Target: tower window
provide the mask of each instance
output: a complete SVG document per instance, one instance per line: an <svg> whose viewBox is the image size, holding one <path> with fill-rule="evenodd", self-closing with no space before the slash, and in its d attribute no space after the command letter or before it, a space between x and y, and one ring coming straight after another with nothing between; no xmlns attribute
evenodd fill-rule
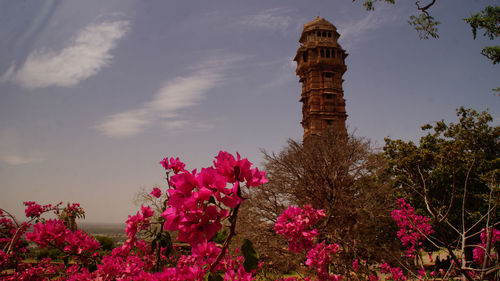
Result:
<svg viewBox="0 0 500 281"><path fill-rule="evenodd" d="M325 120L327 121L327 125L332 125L332 120Z"/></svg>
<svg viewBox="0 0 500 281"><path fill-rule="evenodd" d="M308 56L307 52L304 52L303 55L303 61L306 62L308 61Z"/></svg>
<svg viewBox="0 0 500 281"><path fill-rule="evenodd" d="M330 56L330 49L326 49L326 58L329 58Z"/></svg>
<svg viewBox="0 0 500 281"><path fill-rule="evenodd" d="M331 32L328 32L328 37L331 38Z"/></svg>
<svg viewBox="0 0 500 281"><path fill-rule="evenodd" d="M318 38L319 37L321 37L321 32L319 30L317 33Z"/></svg>
<svg viewBox="0 0 500 281"><path fill-rule="evenodd" d="M326 94L326 99L333 99L333 94Z"/></svg>
<svg viewBox="0 0 500 281"><path fill-rule="evenodd" d="M320 56L323 57L324 57L324 50L322 49L320 49Z"/></svg>
<svg viewBox="0 0 500 281"><path fill-rule="evenodd" d="M332 78L333 77L333 73L329 72L325 72L324 75L326 78Z"/></svg>
<svg viewBox="0 0 500 281"><path fill-rule="evenodd" d="M327 37L326 32L323 32L322 35L323 37Z"/></svg>

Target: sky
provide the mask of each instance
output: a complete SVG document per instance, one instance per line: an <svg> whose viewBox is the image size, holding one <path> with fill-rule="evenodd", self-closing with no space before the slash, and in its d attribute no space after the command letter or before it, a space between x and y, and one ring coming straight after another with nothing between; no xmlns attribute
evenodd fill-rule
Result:
<svg viewBox="0 0 500 281"><path fill-rule="evenodd" d="M261 151L280 152L288 138L302 139L300 88L293 61L303 25L319 15L334 24L341 35L339 42L349 55L343 85L349 131L371 140L376 148L383 146L385 137L416 141L421 135L420 126L443 119L449 122L456 122L456 108L463 106L482 111L488 109L499 125L500 98L490 90L500 86L500 68L479 54L483 46L497 43L480 37L473 41L470 27L461 19L499 1L487 0L462 1L439 0L430 12L439 22L440 39L420 40L416 31L407 23L409 16L416 13L413 1L400 1L395 5L377 2L373 12L364 11L361 0L310 0L213 0L209 1L137 0L66 0L14 1L0 0L0 206L20 218L24 215L23 201L36 201L40 203L79 202L86 211L86 222L123 222L138 209L133 197L141 190L149 191L156 185L166 188L164 169L157 163L165 157L180 157L190 169L209 166L220 150L241 154L260 167L264 158Z"/></svg>

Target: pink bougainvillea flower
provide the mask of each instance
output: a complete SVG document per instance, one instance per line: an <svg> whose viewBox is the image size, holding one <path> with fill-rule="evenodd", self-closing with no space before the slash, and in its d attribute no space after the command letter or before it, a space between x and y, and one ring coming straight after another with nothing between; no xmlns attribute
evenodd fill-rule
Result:
<svg viewBox="0 0 500 281"><path fill-rule="evenodd" d="M389 264L387 263L382 263L380 266L381 273L386 274L391 274L391 277L393 281L406 281L407 279L402 270L398 267L391 268Z"/></svg>
<svg viewBox="0 0 500 281"><path fill-rule="evenodd" d="M26 233L26 239L33 242L37 243L41 248L45 248L49 245L55 247L59 247L63 246L67 234L72 232L66 228L63 221L53 219L49 219L43 223L41 222L34 225L34 229L32 233Z"/></svg>
<svg viewBox="0 0 500 281"><path fill-rule="evenodd" d="M355 272L358 272L360 268L359 260L358 259L354 259L356 260L352 263L352 267Z"/></svg>
<svg viewBox="0 0 500 281"><path fill-rule="evenodd" d="M328 271L328 266L331 262L332 258L331 255L337 252L339 245L337 244L328 244L323 241L315 245L315 247L310 250L307 255L306 265L310 268L315 270L317 274L317 280L338 280L336 275L330 275Z"/></svg>
<svg viewBox="0 0 500 281"><path fill-rule="evenodd" d="M290 251L296 253L300 252L303 250L308 250L312 248L314 239L318 234L317 230L313 226L317 224L321 218L325 216L323 210L316 210L310 205L304 205L303 209L298 207L292 206L284 210L278 219L274 229L276 233L284 236L288 239Z"/></svg>
<svg viewBox="0 0 500 281"><path fill-rule="evenodd" d="M149 194L157 198L159 198L161 195L161 190L159 188L156 187L152 189L154 190Z"/></svg>
<svg viewBox="0 0 500 281"><path fill-rule="evenodd" d="M34 202L27 202L24 204L28 207L25 209L25 213L27 217L32 218L38 217L43 213L43 209L41 205L37 204ZM30 203L31 204L26 204L26 203Z"/></svg>
<svg viewBox="0 0 500 281"><path fill-rule="evenodd" d="M425 239L429 235L433 233L430 223L430 219L424 216L416 215L414 208L410 204L406 203L404 199L401 198L397 200L398 202L399 208L392 211L391 214L396 223L400 229L397 234L398 237L406 248L406 253L408 257L414 257L417 250L416 247L421 244L421 241Z"/></svg>
<svg viewBox="0 0 500 281"><path fill-rule="evenodd" d="M247 184L254 187L259 186L263 184L268 182L268 181L265 177L265 173L263 170L262 172L257 169L259 168L254 168L256 169L252 169L245 178L247 182Z"/></svg>
<svg viewBox="0 0 500 281"><path fill-rule="evenodd" d="M490 228L490 230L488 234L486 230L486 229L483 228L480 235L481 241L473 250L473 256L474 262L478 265L482 265L484 261L485 251L488 238L488 235L491 235L491 245L495 245L496 241L500 241L500 230L498 230L494 228ZM491 256L494 257L494 254ZM489 266L490 262L488 262Z"/></svg>
<svg viewBox="0 0 500 281"><path fill-rule="evenodd" d="M184 163L180 161L178 157L174 159L175 158L171 157L170 160L167 158L165 158L161 161L158 163L160 164L167 170L172 169L172 171L176 174L177 174L182 171L184 171L185 164Z"/></svg>

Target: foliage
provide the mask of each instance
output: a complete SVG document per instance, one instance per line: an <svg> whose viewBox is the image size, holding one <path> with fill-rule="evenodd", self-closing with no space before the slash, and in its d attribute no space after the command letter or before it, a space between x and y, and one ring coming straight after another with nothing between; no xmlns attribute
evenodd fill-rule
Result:
<svg viewBox="0 0 500 281"><path fill-rule="evenodd" d="M498 206L500 202L500 189L498 185L498 174L500 170L500 127L490 125L493 119L487 112L480 113L471 109L460 108L456 111L460 122L447 124L443 121L436 122L434 126L427 124L421 128L428 133L420 139L418 145L400 140L386 139L384 150L389 163L388 170L395 178L395 185L398 195L407 199L419 213L428 215L434 232L432 236L426 233L427 248L436 250L442 247L446 249L461 272L470 278L467 268L473 261L473 252L481 243L480 233L485 229L499 225ZM453 250L458 250L465 255L459 257L454 254ZM475 264L486 271L487 264Z"/></svg>
<svg viewBox="0 0 500 281"><path fill-rule="evenodd" d="M481 54L491 60L493 63L494 64L500 63L500 46L496 45L497 46L487 46L482 49Z"/></svg>
<svg viewBox="0 0 500 281"><path fill-rule="evenodd" d="M464 19L468 23L469 23L472 29L473 37L475 40L478 30L484 30L483 36L488 37L491 41L500 35L500 6L487 6L485 9ZM482 49L482 54L489 59L495 64L500 62L500 46L496 45L497 46L488 46Z"/></svg>
<svg viewBox="0 0 500 281"><path fill-rule="evenodd" d="M476 39L477 31L482 29L484 32L483 36L487 37L492 40L499 36L500 32L500 6L497 5L493 6L489 5L477 13L473 14L468 18L462 19L471 25L474 40ZM418 15L411 15L408 22L419 34L420 39L439 38L438 30L437 26L441 23L429 14L430 9L436 4L437 0L428 0L422 5L421 1L416 1L415 5L419 12ZM484 47L481 54L491 60L493 64L500 63L500 46L497 45ZM385 2L391 4L395 4L395 0L364 0L363 5L368 11L374 10L374 2Z"/></svg>
<svg viewBox="0 0 500 281"><path fill-rule="evenodd" d="M460 108L457 112L460 122L447 124L443 121L439 121L434 126L427 124L421 128L425 131L431 131L421 138L418 146L411 142L387 139L384 150L389 163L389 172L395 176L395 185L398 189L399 195L409 199L412 205L421 210L428 209L432 217L439 221L448 220L452 225L457 226L471 227L488 209L488 199L491 187L496 187L500 162L500 127L493 127L488 124L492 122L492 117L486 112L479 113L470 109ZM493 189L493 201L498 203L498 190ZM454 230L450 227L445 227L444 232L451 236ZM466 211L463 223L461 211L462 202Z"/></svg>
<svg viewBox="0 0 500 281"><path fill-rule="evenodd" d="M94 238L99 242L100 246L101 249L105 251L110 251L115 247L115 243L113 239L110 237L103 235L94 236L96 237Z"/></svg>
<svg viewBox="0 0 500 281"><path fill-rule="evenodd" d="M429 37L435 38L439 38L437 26L440 22L435 20L434 17L433 17L426 13L422 13L417 16L414 15L410 16L410 20L408 22L409 24L415 28L415 29L419 34L420 39L429 39Z"/></svg>
<svg viewBox="0 0 500 281"><path fill-rule="evenodd" d="M54 260L58 259L64 255L64 254L61 250L57 249L53 249L45 248L46 249L41 249L40 252L38 252L36 256L38 261L40 261L46 258L51 258L49 259Z"/></svg>
<svg viewBox="0 0 500 281"><path fill-rule="evenodd" d="M500 6L487 6L485 9L475 14L473 14L468 18L463 19L468 23L469 23L472 29L474 40L477 35L477 31L484 28L484 34L482 35L487 37L491 40L500 35Z"/></svg>

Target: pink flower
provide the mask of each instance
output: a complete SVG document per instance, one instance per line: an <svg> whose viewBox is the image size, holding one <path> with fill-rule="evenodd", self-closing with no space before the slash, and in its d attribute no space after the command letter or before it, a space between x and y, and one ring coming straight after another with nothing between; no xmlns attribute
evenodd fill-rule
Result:
<svg viewBox="0 0 500 281"><path fill-rule="evenodd" d="M420 269L419 269L417 273L418 273L418 277L419 279L423 279L423 278L426 274L425 268L423 267Z"/></svg>
<svg viewBox="0 0 500 281"><path fill-rule="evenodd" d="M154 189L153 187L153 191L150 194L155 197L158 198L161 196L161 190L159 188L155 187Z"/></svg>
<svg viewBox="0 0 500 281"><path fill-rule="evenodd" d="M78 231L68 233L65 240L68 244L64 247L64 251L70 253L77 255L82 255L82 253L87 253L89 256L93 254L98 250L100 245L98 241L88 235L80 230L76 230Z"/></svg>
<svg viewBox="0 0 500 281"><path fill-rule="evenodd" d="M284 236L288 239L289 245L289 250L292 252L297 253L303 250L308 250L312 248L314 239L318 234L317 230L313 226L317 224L321 218L325 216L323 210L316 210L310 205L304 205L302 210L300 207L291 206L287 209L285 209L278 219L274 229L276 233Z"/></svg>
<svg viewBox="0 0 500 281"><path fill-rule="evenodd" d="M474 262L478 265L482 265L484 261L485 251L488 235L491 235L491 245L495 245L496 241L500 241L500 231L494 228L490 228L490 232L488 233L487 234L486 229L483 228L480 236L481 240L481 244L480 242L473 250L473 256ZM489 264L491 262L488 262L488 266Z"/></svg>
<svg viewBox="0 0 500 281"><path fill-rule="evenodd" d="M185 164L180 161L178 157L174 159L172 156L170 159L170 164L168 158L165 158L161 161L158 163L160 164L167 170L172 169L175 174L180 173L178 172L184 171Z"/></svg>
<svg viewBox="0 0 500 281"><path fill-rule="evenodd" d="M381 273L385 274L389 273L391 268L389 264L387 263L382 263L380 266Z"/></svg>
<svg viewBox="0 0 500 281"><path fill-rule="evenodd" d="M25 212L26 216L31 218L38 217L43 213L43 209L42 206L33 202L25 202L25 205L28 206L25 210ZM31 204L26 204L29 203Z"/></svg>
<svg viewBox="0 0 500 281"><path fill-rule="evenodd" d="M408 277L404 276L403 271L399 268L397 267L391 268L389 264L387 263L382 263L380 266L381 273L385 274L389 274L390 272L392 280L397 281L405 281L408 279L406 278Z"/></svg>
<svg viewBox="0 0 500 281"><path fill-rule="evenodd" d="M339 245L337 244L326 244L324 240L322 243L316 244L314 248L309 251L307 255L307 259L305 263L309 268L314 269L317 273L317 280L335 280L337 277L329 275L328 270L328 266L332 259L331 255L337 252Z"/></svg>
<svg viewBox="0 0 500 281"><path fill-rule="evenodd" d="M152 210L150 206L145 206L147 207L141 206L141 211L143 215L144 219L146 219L152 217L154 215L154 211Z"/></svg>
<svg viewBox="0 0 500 281"><path fill-rule="evenodd" d="M398 201L399 209L392 210L391 214L396 223L400 229L397 234L401 241L403 246L407 247L406 253L408 257L413 257L416 251L416 247L421 244L421 240L425 239L429 235L433 233L433 231L429 223L430 219L424 216L416 215L414 208L410 204L406 203L404 199L400 198Z"/></svg>
<svg viewBox="0 0 500 281"><path fill-rule="evenodd" d="M359 261L357 258L352 264L352 267L355 272L358 272L360 268Z"/></svg>
<svg viewBox="0 0 500 281"><path fill-rule="evenodd" d="M267 182L267 179L265 179L265 172L260 172L258 168L250 169L252 163L245 158L241 159L240 155L237 152L237 157L235 160L234 156L224 151L220 151L214 162L214 166L220 173L226 177L227 182L232 183L236 181L242 182L245 181L247 182L247 186L251 186L255 187Z"/></svg>
<svg viewBox="0 0 500 281"><path fill-rule="evenodd" d="M41 222L34 225L34 229L32 233L26 233L26 239L34 242L38 244L42 248L49 246L59 247L63 246L66 238L66 235L72 232L66 228L63 221L59 220L50 219L43 223Z"/></svg>

